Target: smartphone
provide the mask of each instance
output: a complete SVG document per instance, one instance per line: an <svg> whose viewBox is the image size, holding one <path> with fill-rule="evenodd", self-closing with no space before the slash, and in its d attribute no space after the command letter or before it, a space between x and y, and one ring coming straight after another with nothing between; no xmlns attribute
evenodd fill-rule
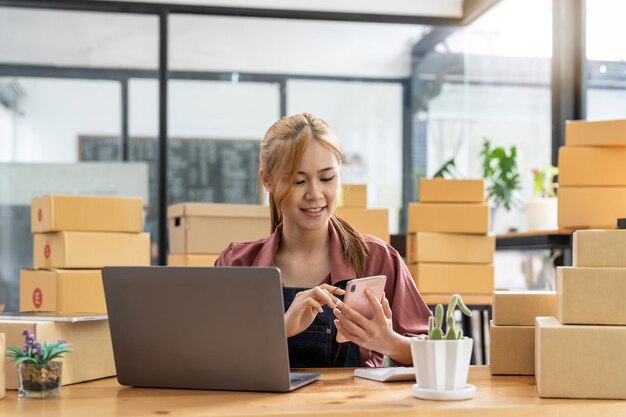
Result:
<svg viewBox="0 0 626 417"><path fill-rule="evenodd" d="M381 275L350 280L346 285L343 297L343 302L357 311L367 319L372 319L374 315L371 304L365 293L365 289L369 289L378 300L382 301L384 294L384 289L386 281L386 276ZM342 334L338 331L336 340L340 343L347 341Z"/></svg>

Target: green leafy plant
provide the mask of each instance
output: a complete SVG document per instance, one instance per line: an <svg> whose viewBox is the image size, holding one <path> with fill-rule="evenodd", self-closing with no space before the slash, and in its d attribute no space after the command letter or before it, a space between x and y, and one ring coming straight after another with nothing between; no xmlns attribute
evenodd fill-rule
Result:
<svg viewBox="0 0 626 417"><path fill-rule="evenodd" d="M433 176L433 178L455 178L459 177L456 165L455 158L453 157L444 163L436 172Z"/></svg>
<svg viewBox="0 0 626 417"><path fill-rule="evenodd" d="M445 313L447 328L445 335L444 334L442 328L444 317L444 308L441 303L436 306L434 316L429 317L428 322L429 329L428 332L428 340L457 340L463 338L463 332L460 328L457 332L455 328L455 323L453 315L454 310L458 307L461 312L467 316L471 316L471 311L467 308L459 294L453 294L448 305L446 313Z"/></svg>
<svg viewBox="0 0 626 417"><path fill-rule="evenodd" d="M558 167L550 165L540 169L536 168L532 170L534 177L534 195L543 198L556 197L556 192L554 184L554 177L558 175L559 171Z"/></svg>
<svg viewBox="0 0 626 417"><path fill-rule="evenodd" d="M21 349L17 346L11 346L7 348L6 357L12 359L18 364L23 363L31 363L43 367L47 366L48 362L57 358L61 358L63 353L71 352L70 344L62 340L52 343L38 342L34 333L30 330L24 330L21 334L26 338Z"/></svg>
<svg viewBox="0 0 626 417"><path fill-rule="evenodd" d="M503 207L508 211L515 206L519 204L520 200L516 193L521 189L521 182L520 175L517 163L517 151L515 146L511 146L508 151L502 147L494 147L488 138L484 138L482 149L480 154L483 158L483 177L487 179L487 184L488 199L493 202L495 207Z"/></svg>

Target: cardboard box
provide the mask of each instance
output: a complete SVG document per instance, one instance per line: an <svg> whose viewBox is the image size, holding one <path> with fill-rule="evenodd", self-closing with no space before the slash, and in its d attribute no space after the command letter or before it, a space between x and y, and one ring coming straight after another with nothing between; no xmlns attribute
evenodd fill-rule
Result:
<svg viewBox="0 0 626 417"><path fill-rule="evenodd" d="M388 243L390 242L389 225L389 216L388 209L369 209L347 208L338 208L336 214L341 218L345 220L360 233L372 235L379 238Z"/></svg>
<svg viewBox="0 0 626 417"><path fill-rule="evenodd" d="M367 208L367 184L341 184L341 194L339 202L338 207L353 208Z"/></svg>
<svg viewBox="0 0 626 417"><path fill-rule="evenodd" d="M168 254L167 263L168 266L215 266L215 261L219 258L219 254L203 255L173 254Z"/></svg>
<svg viewBox="0 0 626 417"><path fill-rule="evenodd" d="M626 267L626 230L580 230L573 233L573 267Z"/></svg>
<svg viewBox="0 0 626 417"><path fill-rule="evenodd" d="M62 359L63 363L62 385L66 385L106 377L114 376L116 373L108 320L99 320L75 322L23 321L0 319L0 332L5 333L7 346L22 346L24 341L22 331L26 329L32 330L39 341L53 342L59 340L65 340L72 344L73 352L64 354ZM5 358L6 378L6 389L18 389L17 372L14 362Z"/></svg>
<svg viewBox="0 0 626 417"><path fill-rule="evenodd" d="M453 293L468 294L488 294L492 292L494 287L494 272L493 265L471 264L437 264L422 263L418 264L409 265L409 270L415 281L418 289L420 293L449 294Z"/></svg>
<svg viewBox="0 0 626 417"><path fill-rule="evenodd" d="M96 269L86 270L44 270L22 269L20 276L20 311L56 311L64 313L80 312L107 313L102 279L100 270Z"/></svg>
<svg viewBox="0 0 626 417"><path fill-rule="evenodd" d="M406 257L408 263L418 263L422 262L439 263L482 263L489 264L493 263L493 259L495 248L495 236L458 234L449 234L425 232L419 232L417 233L407 234Z"/></svg>
<svg viewBox="0 0 626 417"><path fill-rule="evenodd" d="M534 375L535 359L534 347L535 335L534 325L528 326L496 326L491 320L490 325L491 348L490 353L490 370L492 375Z"/></svg>
<svg viewBox="0 0 626 417"><path fill-rule="evenodd" d="M626 185L626 147L561 147L559 150L559 186L622 186Z"/></svg>
<svg viewBox="0 0 626 417"><path fill-rule="evenodd" d="M556 317L537 317L535 328L535 376L539 397L569 398L626 399L626 361L622 360L626 343L626 326L563 325Z"/></svg>
<svg viewBox="0 0 626 417"><path fill-rule="evenodd" d="M429 202L432 203L481 203L485 201L485 183L483 179L451 179L435 178L431 179L419 177L419 201L423 203Z"/></svg>
<svg viewBox="0 0 626 417"><path fill-rule="evenodd" d="M606 121L567 121L565 127L565 142L567 146L626 146L626 120L608 120Z"/></svg>
<svg viewBox="0 0 626 417"><path fill-rule="evenodd" d="M564 324L626 325L626 312L624 308L624 294L626 294L626 268L592 268L570 267L557 267L557 317Z"/></svg>
<svg viewBox="0 0 626 417"><path fill-rule="evenodd" d="M557 296L555 291L493 291L493 317L494 325L499 326L533 326L535 322L535 318L539 316L555 316L557 311Z"/></svg>
<svg viewBox="0 0 626 417"><path fill-rule="evenodd" d="M143 231L143 220L142 199L133 197L74 196L62 195L48 195L34 198L31 205L31 232L36 233L59 231L123 232L139 233Z"/></svg>
<svg viewBox="0 0 626 417"><path fill-rule="evenodd" d="M626 210L626 187L564 187L559 187L558 196L558 221L559 227L572 229L575 228L592 228L615 229L618 218L624 217Z"/></svg>
<svg viewBox="0 0 626 417"><path fill-rule="evenodd" d="M269 236L271 223L269 208L261 205L235 204L182 203L169 206L168 211L169 252L173 254L212 254L219 253L233 242L255 240Z"/></svg>
<svg viewBox="0 0 626 417"><path fill-rule="evenodd" d="M5 372L5 359L4 361L6 349L5 337L5 333L0 333L0 399L4 398L6 393L5 390L5 383L6 379Z"/></svg>
<svg viewBox="0 0 626 417"><path fill-rule="evenodd" d="M410 203L408 213L408 233L425 232L459 233L476 234L487 234L489 230L489 206L486 204L449 204L427 203Z"/></svg>
<svg viewBox="0 0 626 417"><path fill-rule="evenodd" d="M56 233L33 234L33 263L35 269L70 268L101 268L105 266L150 266L150 233L118 233L96 232L56 232Z"/></svg>

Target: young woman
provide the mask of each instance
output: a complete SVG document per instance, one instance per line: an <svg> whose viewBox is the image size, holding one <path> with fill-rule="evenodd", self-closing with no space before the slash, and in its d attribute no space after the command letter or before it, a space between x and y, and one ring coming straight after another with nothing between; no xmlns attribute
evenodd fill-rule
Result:
<svg viewBox="0 0 626 417"><path fill-rule="evenodd" d="M280 268L284 287L285 317L291 368L382 366L384 354L399 364L410 365L412 361L408 336L427 332L427 320L430 314L398 252L379 238L368 235L361 235L346 222L335 215L341 184L340 167L343 156L337 138L325 121L307 112L282 118L270 127L261 143L259 179L269 193L272 236L257 241L233 243L224 250L216 262L216 266L275 266ZM372 320L367 319L334 296L344 294L346 282L354 277L386 275L385 297L380 301L365 291L376 315ZM337 330L349 341L341 344L336 341Z"/></svg>

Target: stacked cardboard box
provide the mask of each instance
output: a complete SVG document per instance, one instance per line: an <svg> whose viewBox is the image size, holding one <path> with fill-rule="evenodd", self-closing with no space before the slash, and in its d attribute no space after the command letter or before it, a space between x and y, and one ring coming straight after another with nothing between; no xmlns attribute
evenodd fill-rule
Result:
<svg viewBox="0 0 626 417"><path fill-rule="evenodd" d="M491 323L490 370L493 375L535 375L535 354L534 350L535 332L534 326L536 316L551 316L556 314L556 293L552 291L493 291L493 319Z"/></svg>
<svg viewBox="0 0 626 417"><path fill-rule="evenodd" d="M6 381L5 372L5 362L3 359L5 355L6 344L5 341L5 334L0 332L0 399L5 398L5 385Z"/></svg>
<svg viewBox="0 0 626 417"><path fill-rule="evenodd" d="M48 195L33 199L31 207L31 230L33 234L33 269L22 269L20 280L20 311L90 312L106 314L106 308L100 269L105 266L150 266L150 235L143 232L142 200L138 198Z"/></svg>
<svg viewBox="0 0 626 417"><path fill-rule="evenodd" d="M626 289L626 230L582 230L574 233L573 257L573 267L558 267L557 272L557 317L537 317L536 322L535 366L538 391L541 397L592 398L613 398L626 399L626 362L622 360L624 347L626 343L626 314L623 309L623 295Z"/></svg>
<svg viewBox="0 0 626 417"><path fill-rule="evenodd" d="M72 352L62 355L63 369L62 384L65 385L112 376L116 374L113 352L108 320L97 320L69 322L39 321L35 319L28 321L9 320L0 318L0 334L4 333L6 337L6 346L22 346L24 341L22 333L25 329L33 331L39 341L53 342L59 340L66 340L72 344ZM0 362L5 365L6 375L6 388L14 390L18 388L17 370L14 361L5 359ZM4 382L4 378L0 378L0 391ZM0 377L2 374L2 365L0 365Z"/></svg>
<svg viewBox="0 0 626 417"><path fill-rule="evenodd" d="M626 212L626 144L626 120L615 120L611 121L568 121L566 125L566 146L559 149L559 162L558 223L560 227L573 229L584 228L615 228L617 218L623 217Z"/></svg>
<svg viewBox="0 0 626 417"><path fill-rule="evenodd" d="M167 217L168 219L169 245L168 266L213 266L220 252L228 246L231 242L255 240L268 236L270 232L270 215L269 208L259 205L236 204L190 203L180 203L168 207Z"/></svg>
<svg viewBox="0 0 626 417"><path fill-rule="evenodd" d="M390 242L389 223L389 214L388 209L381 209L367 208L367 184L343 184L342 186L340 199L336 213L339 217L345 220L356 229L359 233L372 235L381 239L388 243Z"/></svg>
<svg viewBox="0 0 626 417"><path fill-rule="evenodd" d="M420 178L419 189L419 203L409 204L406 262L421 294L446 294L450 293L473 294L491 294L494 283L493 257L495 248L495 236L488 236L489 226L489 208L485 201L484 180L456 180Z"/></svg>

